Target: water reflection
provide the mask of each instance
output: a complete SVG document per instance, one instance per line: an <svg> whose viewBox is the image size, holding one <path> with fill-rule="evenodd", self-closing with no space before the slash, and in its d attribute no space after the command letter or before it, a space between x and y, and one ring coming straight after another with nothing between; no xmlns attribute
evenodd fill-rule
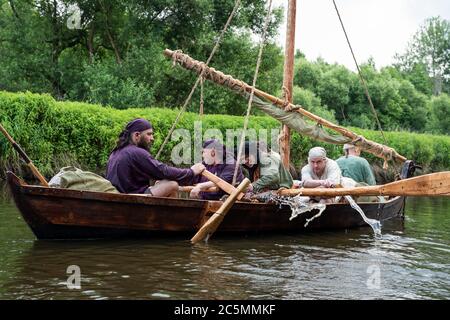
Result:
<svg viewBox="0 0 450 320"><path fill-rule="evenodd" d="M119 242L108 241L58 242L35 241L33 245L22 257L17 264L21 269L5 287L8 292L15 291L10 298L23 298L27 297L64 299L71 298L88 298L92 299L107 298L169 298L173 299L190 297L198 299L214 298L218 299L231 298L247 298L245 291L248 285L244 278L235 273L220 272L241 263L240 257L234 257L219 246L202 245L192 248L187 240L179 241L153 241L148 243L131 241ZM65 271L69 265L77 265L81 268L82 278L82 290L68 290L65 284L68 276Z"/></svg>
<svg viewBox="0 0 450 320"><path fill-rule="evenodd" d="M281 235L265 235L246 237L213 237L209 243L192 246L186 238L173 239L78 241L37 241L32 234L12 204L0 201L0 298L7 299L241 299L312 299L321 298L346 299L350 298L361 299L450 298L450 246L449 235L450 219L448 215L450 203L447 199L422 199L408 201L405 220L395 220L384 223L382 239L375 239L369 228L316 233ZM81 290L67 289L66 282L69 276L66 272L68 265L78 265L81 270ZM380 277L378 287L374 288L370 280L378 269Z"/></svg>
<svg viewBox="0 0 450 320"><path fill-rule="evenodd" d="M369 298L378 298L380 293L374 295L366 288L367 268L374 264L380 266L386 261L395 260L397 264L403 265L411 250L397 243L394 256L385 249L393 250L392 240L374 240L361 230L339 240L334 233L323 233L318 238L314 235L243 239L236 241L218 238L208 244L203 244L192 247L187 240L117 241L75 241L65 242L35 241L31 247L23 253L16 265L19 269L11 281L7 282L4 288L8 294L8 298L63 299L122 299L126 298L149 299L254 299L347 298L359 298L363 292ZM82 275L82 290L69 290L66 285L67 275L66 270L69 265L79 265Z"/></svg>

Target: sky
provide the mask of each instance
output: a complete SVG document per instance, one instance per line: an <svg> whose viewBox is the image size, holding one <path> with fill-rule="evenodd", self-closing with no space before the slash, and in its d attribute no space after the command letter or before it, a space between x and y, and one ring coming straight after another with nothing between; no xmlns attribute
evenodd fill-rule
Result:
<svg viewBox="0 0 450 320"><path fill-rule="evenodd" d="M427 18L438 15L445 19L450 20L450 0L335 0L352 46L358 63L362 63L373 57L377 68L392 64L395 53L403 53L412 37ZM332 0L297 0L296 31L295 47L303 52L310 61L322 56L325 62L342 64L352 70L356 70L356 68L334 7ZM286 26L285 21L279 30L278 44L284 47ZM273 7L287 6L288 0L273 0Z"/></svg>

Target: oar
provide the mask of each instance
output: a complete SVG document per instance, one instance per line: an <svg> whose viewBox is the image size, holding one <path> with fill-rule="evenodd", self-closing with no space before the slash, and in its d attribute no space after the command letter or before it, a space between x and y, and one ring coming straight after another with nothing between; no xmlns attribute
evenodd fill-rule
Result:
<svg viewBox="0 0 450 320"><path fill-rule="evenodd" d="M329 197L349 195L354 196L424 196L428 197L439 196L450 196L450 171L444 171L401 180L383 185L349 188L334 188L332 189L316 188L287 189L279 191L279 195L284 196L294 196L298 195L309 196L318 196Z"/></svg>
<svg viewBox="0 0 450 320"><path fill-rule="evenodd" d="M40 182L42 185L47 187L49 186L45 178L39 171L27 155L23 150L13 139L2 125L0 123L0 130L7 139L12 145L13 147L19 154L29 167L34 175Z"/></svg>
<svg viewBox="0 0 450 320"><path fill-rule="evenodd" d="M228 212L234 203L237 199L238 195L242 192L244 192L250 183L249 179L245 178L239 185L230 195L217 211L211 216L208 220L199 230L191 240L192 243L194 244L205 239L209 235L213 234L217 229Z"/></svg>
<svg viewBox="0 0 450 320"><path fill-rule="evenodd" d="M213 182L221 189L226 192L226 193L231 194L236 191L236 187L235 187L212 173L206 170L203 170L202 175L206 177L209 180ZM243 193L239 193L237 196L237 200L241 200L244 195Z"/></svg>
<svg viewBox="0 0 450 320"><path fill-rule="evenodd" d="M194 186L179 186L178 191L183 192L190 192L196 187ZM205 190L202 190L202 192L218 192L219 190L220 189L216 187L212 187Z"/></svg>

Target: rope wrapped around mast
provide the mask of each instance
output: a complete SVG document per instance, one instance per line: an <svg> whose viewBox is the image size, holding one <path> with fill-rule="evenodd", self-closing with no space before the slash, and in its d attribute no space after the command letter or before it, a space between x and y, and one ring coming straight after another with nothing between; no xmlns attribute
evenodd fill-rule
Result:
<svg viewBox="0 0 450 320"><path fill-rule="evenodd" d="M387 167L387 161L394 160L401 162L408 160L399 154L392 148L373 141L369 140L346 129L321 118L298 105L290 104L286 104L286 101L279 99L254 87L254 99L253 103L264 112L302 134L307 135L315 139L335 144L340 144L351 143L372 154L383 159ZM238 93L247 98L252 90L252 86L244 82L222 72L208 66L203 62L195 60L178 50L174 51L167 49L163 52L167 57L171 58L174 64L178 63L184 68L195 72L199 74L203 73L204 78L230 89ZM322 125L339 133L341 136L332 135L328 134L322 127ZM311 125L307 124L303 116L315 121L317 125Z"/></svg>

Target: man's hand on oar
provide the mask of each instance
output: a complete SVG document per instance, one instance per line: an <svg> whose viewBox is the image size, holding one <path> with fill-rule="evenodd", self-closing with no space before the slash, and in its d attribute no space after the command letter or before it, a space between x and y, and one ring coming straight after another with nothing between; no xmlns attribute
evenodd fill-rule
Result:
<svg viewBox="0 0 450 320"><path fill-rule="evenodd" d="M202 171L202 173L203 177L204 176L210 181L214 182L218 187L224 191L229 194L231 194L236 191L236 188L232 185L217 176L206 170ZM237 195L237 200L241 200L244 195L242 192Z"/></svg>
<svg viewBox="0 0 450 320"><path fill-rule="evenodd" d="M423 196L427 197L442 196L450 196L450 171L444 171L446 172L441 172L424 175L397 181L383 185L349 188L330 188L326 189L314 188L288 189L280 191L278 195L285 196L295 196L300 194L304 196L308 196L329 197L351 195L352 196Z"/></svg>

